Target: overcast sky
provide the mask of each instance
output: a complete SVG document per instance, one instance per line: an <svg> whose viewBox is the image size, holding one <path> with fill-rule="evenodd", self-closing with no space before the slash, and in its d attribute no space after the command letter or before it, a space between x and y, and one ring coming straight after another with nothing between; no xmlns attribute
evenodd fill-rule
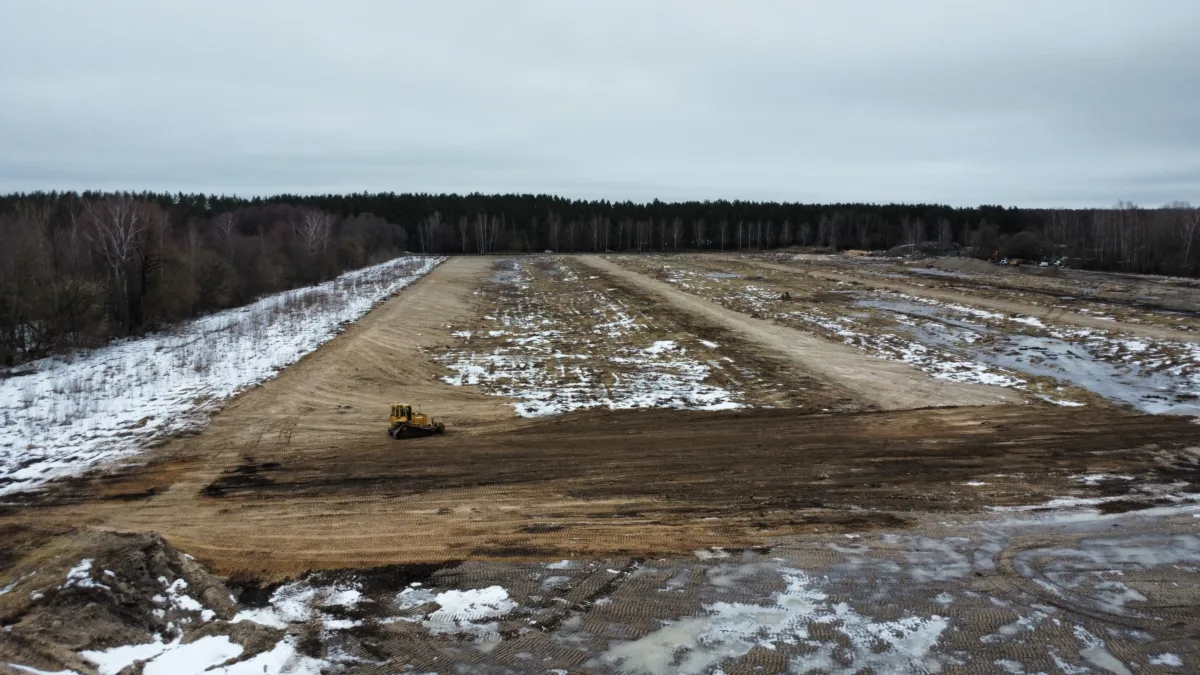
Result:
<svg viewBox="0 0 1200 675"><path fill-rule="evenodd" d="M723 1L697 0L420 2L288 1L213 2L0 0L0 191L46 189L137 189L238 193L381 191L471 192L550 192L574 197L646 200L737 198L812 201L937 201L959 205L1108 206L1121 199L1154 206L1173 200L1200 202L1200 0L1091 0Z"/></svg>

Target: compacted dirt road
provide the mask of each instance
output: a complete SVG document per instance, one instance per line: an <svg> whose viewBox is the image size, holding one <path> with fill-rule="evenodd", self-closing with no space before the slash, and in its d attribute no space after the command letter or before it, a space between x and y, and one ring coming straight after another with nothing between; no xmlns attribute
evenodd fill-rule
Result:
<svg viewBox="0 0 1200 675"><path fill-rule="evenodd" d="M872 358L850 347L826 341L806 333L727 309L620 266L603 258L585 255L581 260L598 269L656 293L673 306L720 324L767 350L785 355L803 367L836 383L881 409L899 409L934 406L984 405L1020 401L1019 397L1004 389L936 380L905 364Z"/></svg>

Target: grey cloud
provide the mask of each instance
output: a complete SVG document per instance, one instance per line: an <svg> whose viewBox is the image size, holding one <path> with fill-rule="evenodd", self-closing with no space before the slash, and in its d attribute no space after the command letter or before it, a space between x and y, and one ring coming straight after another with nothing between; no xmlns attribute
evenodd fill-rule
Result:
<svg viewBox="0 0 1200 675"><path fill-rule="evenodd" d="M181 2L128 1L7 3L0 41L0 190L114 188L260 193L359 190L549 192L614 199L717 198L947 202L957 204L1108 205L1122 198L1152 205L1178 199L1200 202L1200 86L1200 3L1090 1L975 3L938 1L819 3L689 1L533 2Z"/></svg>

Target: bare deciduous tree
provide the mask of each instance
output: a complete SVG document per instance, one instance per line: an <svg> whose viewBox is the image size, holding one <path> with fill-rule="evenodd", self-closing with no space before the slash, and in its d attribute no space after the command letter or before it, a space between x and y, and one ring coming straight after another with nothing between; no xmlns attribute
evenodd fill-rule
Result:
<svg viewBox="0 0 1200 675"><path fill-rule="evenodd" d="M461 242L461 251L464 255L467 251L469 227L468 219L466 215L461 215L458 220L457 224Z"/></svg>
<svg viewBox="0 0 1200 675"><path fill-rule="evenodd" d="M293 233L301 240L310 256L315 256L326 252L335 220L332 214L316 209L307 209L301 213L301 217L292 223Z"/></svg>
<svg viewBox="0 0 1200 675"><path fill-rule="evenodd" d="M949 220L943 218L938 220L938 238L939 248L944 251L953 245L953 232Z"/></svg>
<svg viewBox="0 0 1200 675"><path fill-rule="evenodd" d="M418 226L419 243L423 253L430 253L436 244L436 237L440 233L442 226L442 216L440 212L435 210L421 221Z"/></svg>
<svg viewBox="0 0 1200 675"><path fill-rule="evenodd" d="M592 215L589 220L589 230L593 253L598 252L600 241L600 237L603 219L597 215Z"/></svg>
<svg viewBox="0 0 1200 675"><path fill-rule="evenodd" d="M213 222L214 228L217 233L219 239L225 247L228 254L228 258L232 263L234 252L234 244L233 237L236 231L235 229L237 222L236 216L231 212L227 212L218 215Z"/></svg>
<svg viewBox="0 0 1200 675"><path fill-rule="evenodd" d="M559 252L559 240L561 228L561 217L554 212L550 212L547 217L547 225L551 247L554 252Z"/></svg>

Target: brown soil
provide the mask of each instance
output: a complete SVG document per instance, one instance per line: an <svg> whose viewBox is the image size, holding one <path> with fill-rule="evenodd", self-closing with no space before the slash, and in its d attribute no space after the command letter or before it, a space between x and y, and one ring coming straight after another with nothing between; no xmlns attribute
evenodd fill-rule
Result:
<svg viewBox="0 0 1200 675"><path fill-rule="evenodd" d="M147 462L59 485L2 515L5 527L87 527L126 532L156 532L222 574L249 573L263 579L293 577L307 570L466 559L516 559L680 553L708 546L750 546L786 534L899 525L921 512L968 511L990 504L1033 503L1081 489L1066 478L1073 472L1147 473L1155 469L1146 445L1175 449L1195 438L1195 426L1185 420L1088 409L1068 410L1025 405L828 414L783 409L748 412L586 412L534 421L515 418L505 401L439 382L443 369L419 350L447 346L450 323L489 311L472 293L493 264L486 258L456 258L373 312L330 344L224 409L202 435L174 442L147 455ZM397 442L384 434L386 406L393 398L415 402L448 422L445 437ZM670 304L673 311L688 310L705 321L724 323L774 353L800 337L797 331L776 335L752 322L740 329L708 302ZM819 373L820 363L800 349L803 366ZM870 383L871 371L838 383ZM961 485L991 475L984 490ZM646 283L609 266L624 280ZM909 405L932 400L909 394ZM880 378L901 377L880 367ZM800 344L819 348L811 336Z"/></svg>
<svg viewBox="0 0 1200 675"><path fill-rule="evenodd" d="M775 263L762 260L752 260L751 264L770 269L796 274L804 274L823 279L856 283L869 288L886 290L1015 314L1022 314L1053 322L1111 331L1116 330L1145 337L1186 342L1200 341L1200 334L1172 329L1168 327L1121 321L1104 320L1097 317L1068 311L1055 307L1044 307L1025 302L1020 302L982 295L920 285L860 274L844 269L837 271L818 269L811 265L799 265Z"/></svg>
<svg viewBox="0 0 1200 675"><path fill-rule="evenodd" d="M505 399L440 381L445 371L433 357L456 345L450 333L495 311L496 296L487 290L494 258L454 258L275 379L230 403L205 432L147 452L139 461L68 481L0 508L0 588L0 624L16 627L0 645L0 661L92 672L77 651L143 642L168 630L173 614L155 615L162 578L187 580L189 592L222 618L266 598L272 583L313 570L355 570L366 592L381 603L413 580L471 588L501 583L531 615L502 623L504 642L490 657L519 672L524 653L539 654L558 667L580 669L589 653L654 630L711 599L695 591L708 576L689 552L719 546L753 568L764 544L806 570L830 564L844 532L863 537L910 528L922 537L949 521L966 521L994 506L1038 504L1062 496L1109 497L1105 510L1135 514L1157 503L1135 488L1149 482L1200 490L1196 426L1185 418L1142 415L1092 406L1004 405L951 407L996 396L990 388L949 386L801 332L736 313L595 257L584 262L603 270L596 281L643 315L654 334L720 341L754 373L759 400L781 404L775 409L711 412L595 410L536 420L518 419ZM981 650L979 636L1016 620L984 597L1034 598L1041 586L1024 582L1004 553L996 576L969 575L957 583L974 589L951 608L929 606L929 598L902 601L951 615L964 630L945 636L947 649ZM405 621L352 633L357 649L384 663L430 669L481 655ZM397 442L385 435L385 413L390 400L410 401L448 423L446 436ZM249 623L190 625L185 642L211 631L230 635L253 655L277 643L283 632ZM67 571L85 557L114 574L106 592L60 587ZM1174 589L1160 597L1169 635L1195 635ZM845 394L890 410L813 413L809 403L846 403ZM545 286L548 316L567 316L581 307ZM591 559L570 571L553 571L556 587L536 560ZM876 577L847 577L845 597L867 597ZM570 622L585 616L593 644L572 639ZM319 625L302 628L301 643L321 652ZM1071 478L1078 474L1132 475L1087 486ZM867 550L887 551L890 539L879 534ZM884 597L876 609L886 614L900 606ZM676 578L689 584L687 592L667 593ZM770 399L772 389L806 392ZM552 639L560 628L574 643Z"/></svg>
<svg viewBox="0 0 1200 675"><path fill-rule="evenodd" d="M661 282L629 270L603 258L589 256L581 258L586 263L657 294L673 306L727 327L746 340L757 344L767 351L785 356L800 366L837 384L882 409L898 409L929 406L983 405L1020 401L1019 397L1001 388L948 382L933 379L906 364L872 358L853 348L821 339L808 333L736 312L699 298Z"/></svg>

